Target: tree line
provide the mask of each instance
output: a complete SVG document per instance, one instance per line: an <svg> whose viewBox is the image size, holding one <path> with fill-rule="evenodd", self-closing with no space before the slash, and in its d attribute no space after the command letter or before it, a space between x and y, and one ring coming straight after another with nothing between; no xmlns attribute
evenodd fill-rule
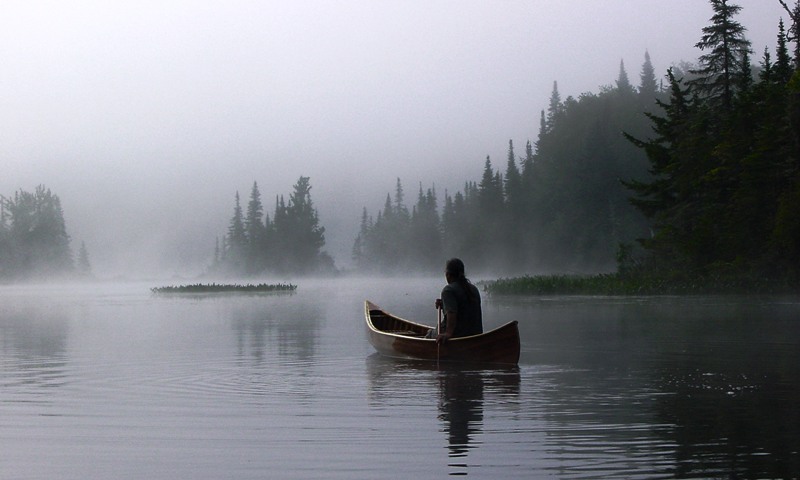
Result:
<svg viewBox="0 0 800 480"><path fill-rule="evenodd" d="M646 52L637 87L633 86L622 63L614 86L562 100L555 82L548 108L540 113L538 139L526 144L524 154L518 155L510 140L504 173L487 156L480 181L467 181L462 192L446 195L439 209L435 189L421 190L410 213L403 204L402 187L398 179L393 200L389 194L383 207L374 218L364 209L352 256L357 269L436 271L445 257L460 256L474 269L490 272L602 271L651 272L668 277L753 276L769 275L797 280L800 261L800 182L798 148L800 141L800 91L798 25L800 1L792 8L780 0L793 22L788 29L779 21L774 61L767 47L758 65L753 65L744 27L734 20L741 8L725 0L710 0L714 14L696 46L703 52L696 65L673 66L659 82ZM794 41L794 60L788 49Z"/></svg>
<svg viewBox="0 0 800 480"><path fill-rule="evenodd" d="M696 278L748 284L786 282L796 285L800 278L800 83L799 1L792 10L781 1L793 22L788 30L779 21L774 60L767 48L755 69L750 59L753 52L745 34L746 30L735 18L742 8L725 0L713 0L714 15L696 45L703 53L696 68L683 75L673 70L667 73L669 98L660 104L664 112L648 116L653 124L653 134L648 138L627 134L628 139L647 154L652 180L626 182L634 193L633 204L649 218L654 234L640 241L647 254L622 266L677 279ZM793 55L789 48L790 40L795 42Z"/></svg>
<svg viewBox="0 0 800 480"><path fill-rule="evenodd" d="M226 234L216 243L213 260L208 270L208 274L236 275L329 273L334 271L334 260L322 249L325 244L324 227L320 225L318 214L312 202L310 178L301 176L295 184L287 202L283 195L277 196L272 216L265 214L258 183L254 181L247 206L243 209L238 190L235 195L234 208Z"/></svg>
<svg viewBox="0 0 800 480"><path fill-rule="evenodd" d="M622 130L640 133L648 130L647 120L641 113L662 94L649 55L645 53L640 85L632 86L623 63L615 87L604 88L600 93L562 100L555 81L548 108L540 113L537 143L527 142L521 155L510 139L504 164L498 167L491 157L485 157L480 180L466 182L462 191L446 192L440 206L435 188L420 189L411 211L405 206L402 185L398 178L393 197L388 193L382 209L373 217L364 209L352 253L355 266L361 270L399 271L440 269L444 257L459 256L475 271L514 273L535 270L581 270L592 271L613 268L618 244L632 241L647 230L645 218L630 206L626 189L618 180L622 178L647 179L646 156L621 135Z"/></svg>
<svg viewBox="0 0 800 480"><path fill-rule="evenodd" d="M84 243L82 243L76 260L70 248L70 238L67 233L60 198L43 185L38 185L32 193L21 189L11 197L0 196L0 280L45 279L57 277L91 277L91 268L88 252Z"/></svg>

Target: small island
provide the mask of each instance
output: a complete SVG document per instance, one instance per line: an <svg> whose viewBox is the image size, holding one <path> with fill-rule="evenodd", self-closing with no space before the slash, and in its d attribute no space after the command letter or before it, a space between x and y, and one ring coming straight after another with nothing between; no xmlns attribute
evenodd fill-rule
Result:
<svg viewBox="0 0 800 480"><path fill-rule="evenodd" d="M236 284L218 284L214 283L208 284L199 284L188 285L155 287L150 290L156 294L178 294L211 293L226 293L230 292L245 293L293 293L298 287L292 284L248 284L244 285Z"/></svg>

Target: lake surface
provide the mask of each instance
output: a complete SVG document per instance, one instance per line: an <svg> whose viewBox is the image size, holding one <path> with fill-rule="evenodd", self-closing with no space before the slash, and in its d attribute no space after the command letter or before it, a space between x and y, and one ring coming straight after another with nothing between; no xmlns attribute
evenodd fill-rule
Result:
<svg viewBox="0 0 800 480"><path fill-rule="evenodd" d="M433 303L443 279L299 281L296 294L152 296L148 288L169 283L109 285L0 287L0 479L319 479L440 478L451 474L482 478L800 478L800 297L542 297L530 298L484 297L485 328L519 319L522 337L521 363L517 369L446 368L384 359L375 355L364 334L363 301L369 299L401 317L433 324L436 317Z"/></svg>

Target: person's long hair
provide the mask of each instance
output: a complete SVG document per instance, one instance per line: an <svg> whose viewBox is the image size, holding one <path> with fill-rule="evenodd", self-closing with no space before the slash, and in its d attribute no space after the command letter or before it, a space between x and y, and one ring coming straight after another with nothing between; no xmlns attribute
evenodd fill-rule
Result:
<svg viewBox="0 0 800 480"><path fill-rule="evenodd" d="M475 296L472 287L471 289L472 283L465 275L465 269L463 261L457 258L452 258L446 262L446 272L450 274L454 279L458 283L461 285L465 292L469 301L472 302L475 300Z"/></svg>

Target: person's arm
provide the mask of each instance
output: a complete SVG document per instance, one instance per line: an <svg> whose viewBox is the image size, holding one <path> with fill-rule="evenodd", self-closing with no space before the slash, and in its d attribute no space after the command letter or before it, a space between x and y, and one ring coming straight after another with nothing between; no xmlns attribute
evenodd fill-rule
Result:
<svg viewBox="0 0 800 480"><path fill-rule="evenodd" d="M444 343L449 339L453 337L458 320L458 316L456 312L453 311L449 311L445 314L447 315L446 330L445 332L439 334L436 339L437 343Z"/></svg>

